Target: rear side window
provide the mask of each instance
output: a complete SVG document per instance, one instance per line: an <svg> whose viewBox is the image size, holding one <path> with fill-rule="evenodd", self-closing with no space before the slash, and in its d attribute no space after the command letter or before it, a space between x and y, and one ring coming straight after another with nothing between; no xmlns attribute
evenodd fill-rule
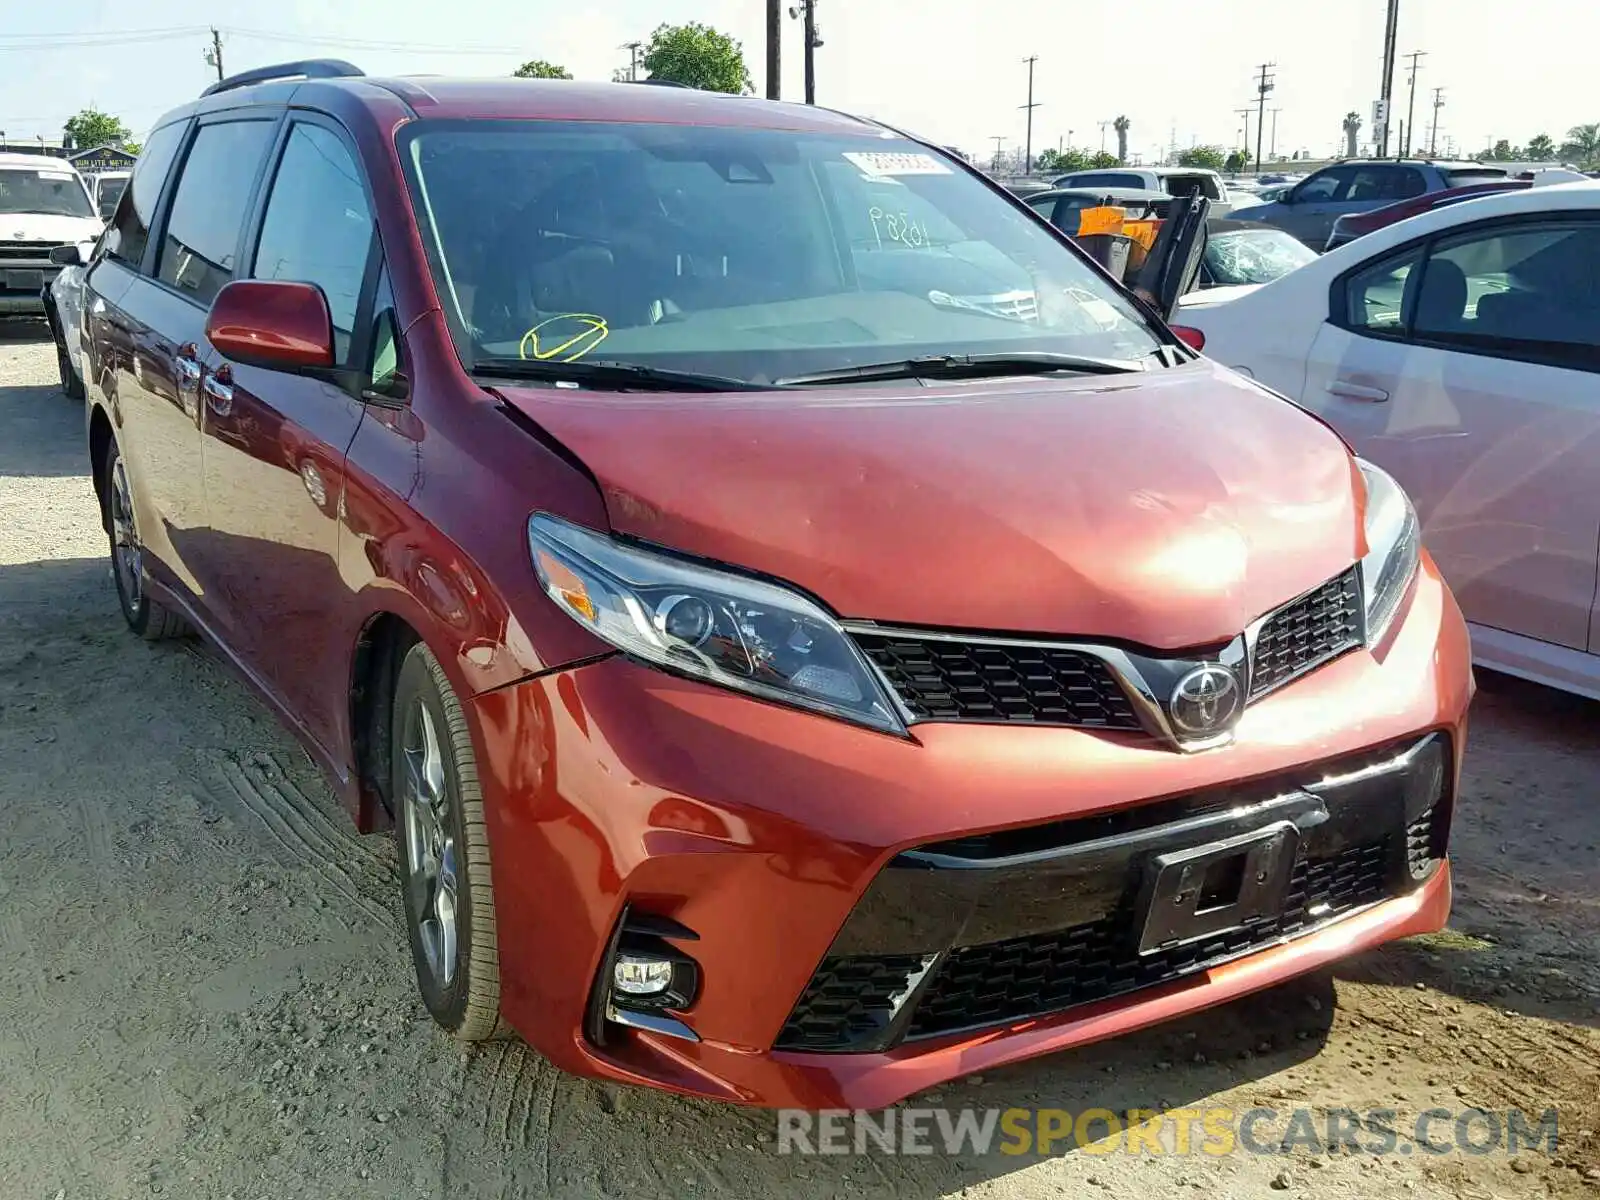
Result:
<svg viewBox="0 0 1600 1200"><path fill-rule="evenodd" d="M1344 198L1346 186L1354 172L1353 168L1344 167L1330 169L1313 175L1295 190L1294 199L1296 203L1336 201Z"/></svg>
<svg viewBox="0 0 1600 1200"><path fill-rule="evenodd" d="M142 262L156 205L181 143L186 125L180 122L162 127L152 134L144 146L134 169L131 182L108 231L105 245L107 254L137 269Z"/></svg>
<svg viewBox="0 0 1600 1200"><path fill-rule="evenodd" d="M338 361L347 359L375 226L359 168L340 138L322 126L300 123L290 133L268 200L255 259L255 278L315 283L324 292L332 320Z"/></svg>
<svg viewBox="0 0 1600 1200"><path fill-rule="evenodd" d="M1165 192L1175 197L1192 195L1198 193L1212 200L1219 200L1221 196L1215 177L1203 174L1168 174L1162 180Z"/></svg>
<svg viewBox="0 0 1600 1200"><path fill-rule="evenodd" d="M1346 286L1346 304L1345 323L1350 329L1383 335L1400 336L1404 333L1403 312L1407 295L1407 282L1412 276L1421 257L1421 248L1414 248L1398 256L1367 267L1350 278Z"/></svg>
<svg viewBox="0 0 1600 1200"><path fill-rule="evenodd" d="M159 279L205 306L236 273L236 248L257 172L276 128L272 121L237 121L203 126L198 132L182 168L167 225L157 272Z"/></svg>

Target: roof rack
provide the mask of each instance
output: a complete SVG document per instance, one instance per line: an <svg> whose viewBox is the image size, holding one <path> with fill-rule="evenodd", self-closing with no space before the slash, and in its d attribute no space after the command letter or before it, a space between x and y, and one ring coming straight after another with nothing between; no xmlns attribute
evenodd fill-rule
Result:
<svg viewBox="0 0 1600 1200"><path fill-rule="evenodd" d="M361 69L346 61L335 59L308 59L259 67L229 76L206 88L202 93L203 97L264 82L294 78L317 79L359 77L365 74Z"/></svg>

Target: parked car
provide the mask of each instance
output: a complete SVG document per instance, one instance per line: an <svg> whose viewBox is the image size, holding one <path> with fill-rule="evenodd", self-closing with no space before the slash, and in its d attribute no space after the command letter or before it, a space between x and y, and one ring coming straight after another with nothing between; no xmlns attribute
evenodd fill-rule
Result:
<svg viewBox="0 0 1600 1200"><path fill-rule="evenodd" d="M69 162L33 155L0 152L0 317L16 315L43 315L42 290L60 268L50 260L54 246L95 240L102 230L83 179Z"/></svg>
<svg viewBox="0 0 1600 1200"><path fill-rule="evenodd" d="M1219 173L1208 169L1175 167L1117 167L1071 172L1053 179L1053 187L1073 189L1123 188L1162 192L1170 196L1201 194L1211 201L1213 215L1225 216L1231 204L1229 189Z"/></svg>
<svg viewBox="0 0 1600 1200"><path fill-rule="evenodd" d="M1577 172L1561 168L1550 168L1534 172L1526 172L1516 178L1507 178L1476 183L1429 193L1367 212L1342 216L1335 223L1325 249L1334 249L1364 234L1427 211L1487 195L1567 182L1581 182L1585 177Z"/></svg>
<svg viewBox="0 0 1600 1200"><path fill-rule="evenodd" d="M1472 629L1474 653L1480 665L1600 698L1600 609L1596 609L1597 535L1600 531L1600 361L1595 332L1600 320L1600 184L1587 182L1506 192L1449 206L1385 227L1229 304L1184 312L1182 321L1203 331L1206 354L1283 392L1329 420L1363 455L1390 471L1415 498L1426 542L1458 596Z"/></svg>
<svg viewBox="0 0 1600 1200"><path fill-rule="evenodd" d="M200 630L298 733L365 831L395 823L405 926L424 1004L438 1025L469 1042L516 1029L560 1069L725 1101L878 1108L944 1080L1190 1013L1448 918L1446 843L1472 685L1464 623L1425 553L1403 490L1297 407L1190 351L1062 238L938 148L834 111L684 89L575 82L367 78L348 64L314 60L234 75L157 123L86 282L88 447L123 617L145 639ZM859 284L863 257L940 241L926 208L1033 279L1037 317L1021 322ZM867 197L889 180L907 192L906 216Z"/></svg>
<svg viewBox="0 0 1600 1200"><path fill-rule="evenodd" d="M81 349L82 305L83 285L88 265L92 262L97 242L85 242L51 249L50 260L60 270L41 292L42 307L54 341L61 390L69 399L83 399L85 395Z"/></svg>
<svg viewBox="0 0 1600 1200"><path fill-rule="evenodd" d="M1280 227L1319 251L1327 245L1335 220L1348 214L1363 213L1402 200L1469 184L1506 178L1506 170L1474 162L1446 162L1419 160L1346 160L1318 170L1271 201L1240 210L1239 218Z"/></svg>

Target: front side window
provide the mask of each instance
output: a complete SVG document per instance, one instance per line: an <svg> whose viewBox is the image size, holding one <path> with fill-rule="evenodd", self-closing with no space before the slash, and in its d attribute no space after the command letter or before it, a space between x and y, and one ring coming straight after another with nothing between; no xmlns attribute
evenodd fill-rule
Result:
<svg viewBox="0 0 1600 1200"><path fill-rule="evenodd" d="M106 238L106 254L136 268L142 263L151 225L162 190L182 142L186 125L180 122L164 126L152 133L143 148L133 171L126 201L119 205Z"/></svg>
<svg viewBox="0 0 1600 1200"><path fill-rule="evenodd" d="M322 290L329 308L335 338L336 360L347 361L375 226L359 168L339 136L318 124L300 123L290 133L269 195L254 264L255 278L313 283Z"/></svg>
<svg viewBox="0 0 1600 1200"><path fill-rule="evenodd" d="M1431 251L1416 295L1413 331L1417 337L1488 349L1547 348L1564 360L1575 357L1595 361L1596 330L1600 328L1600 222L1554 220L1471 232L1436 242Z"/></svg>
<svg viewBox="0 0 1600 1200"><path fill-rule="evenodd" d="M1344 197L1346 185L1354 171L1348 168L1334 168L1313 175L1294 191L1295 203L1335 201Z"/></svg>
<svg viewBox="0 0 1600 1200"><path fill-rule="evenodd" d="M202 126L183 165L172 204L157 271L159 279L205 306L236 273L236 250L255 177L276 128L271 121L239 121Z"/></svg>
<svg viewBox="0 0 1600 1200"><path fill-rule="evenodd" d="M81 177L69 167L50 166L51 160L41 157L39 167L16 168L10 167L0 169L0 215L42 215L76 217L94 217L94 212Z"/></svg>
<svg viewBox="0 0 1600 1200"><path fill-rule="evenodd" d="M460 121L412 123L399 134L416 216L461 357L468 366L485 359L603 360L716 374L758 383L803 373L933 354L1041 351L1143 359L1163 340L1131 303L1053 235L935 154L903 139L754 129L589 123Z"/></svg>
<svg viewBox="0 0 1600 1200"><path fill-rule="evenodd" d="M1343 199L1353 202L1369 202L1391 198L1392 184L1395 169L1387 166L1368 166L1356 170Z"/></svg>

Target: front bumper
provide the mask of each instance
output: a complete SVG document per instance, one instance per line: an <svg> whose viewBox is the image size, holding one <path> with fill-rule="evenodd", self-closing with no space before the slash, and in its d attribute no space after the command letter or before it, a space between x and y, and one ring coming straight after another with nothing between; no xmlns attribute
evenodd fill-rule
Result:
<svg viewBox="0 0 1600 1200"><path fill-rule="evenodd" d="M1228 748L1184 756L1137 734L927 723L907 742L665 675L615 658L477 697L474 724L490 818L505 1016L543 1053L564 1069L738 1102L806 1107L882 1106L947 1078L1121 1033L1228 1000L1391 938L1442 927L1450 904L1449 866L1440 861L1472 687L1465 625L1431 563L1426 564L1386 647L1345 655L1250 708ZM1303 841L1289 899L1271 922L1152 957L1127 954L1129 873L1154 847L1124 848L1087 871L1080 856L1085 832L1157 830L1182 819L1295 793L1287 812ZM621 1030L598 1046L585 1031L594 985L623 906L673 920L699 936L680 945L702 970L698 997L680 1016L699 1041ZM1446 752L1440 801L1431 807L1402 786L1323 789L1311 786L1416 747L1431 733ZM890 1012L860 982L886 959L926 966ZM1407 832L1430 848L1425 872L1409 870Z"/></svg>

